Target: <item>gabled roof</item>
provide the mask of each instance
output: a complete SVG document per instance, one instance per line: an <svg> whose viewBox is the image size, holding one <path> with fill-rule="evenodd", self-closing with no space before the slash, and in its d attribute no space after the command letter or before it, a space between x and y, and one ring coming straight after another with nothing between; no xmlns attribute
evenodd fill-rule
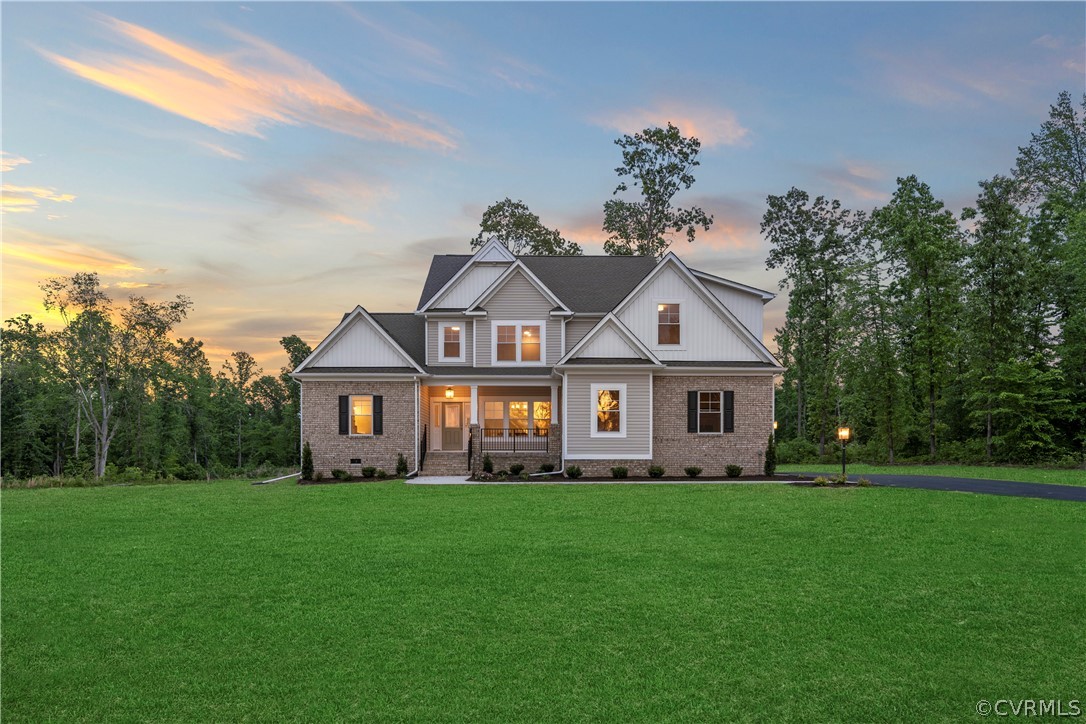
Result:
<svg viewBox="0 0 1086 724"><path fill-rule="evenodd" d="M484 263L489 264L508 264L516 261L516 257L500 242L495 239L491 239L466 259L464 264L460 265L430 296L426 296L426 286L418 308L420 310L425 310L428 305L433 304L438 297L445 291L453 287L456 280L470 268L470 264ZM428 274L427 284L430 282ZM435 260L439 257L435 256Z"/></svg>
<svg viewBox="0 0 1086 724"><path fill-rule="evenodd" d="M627 345L633 352L637 353L638 358L613 358L619 361L615 364L627 362L635 363L640 359L654 365L662 365L661 360L630 331L615 314L609 313L590 330L558 361L557 366L582 360L578 363L586 363L590 359L597 361L610 358L579 358L578 355L607 330L613 330Z"/></svg>
<svg viewBox="0 0 1086 724"><path fill-rule="evenodd" d="M657 265L653 257L621 256L521 256L520 260L573 312L584 314L604 314L612 310Z"/></svg>
<svg viewBox="0 0 1086 724"><path fill-rule="evenodd" d="M372 317L396 342L419 366L425 363L425 320L411 312L405 313L371 313Z"/></svg>
<svg viewBox="0 0 1086 724"><path fill-rule="evenodd" d="M700 279L716 283L736 290L759 296L763 299L763 304L775 298L776 294L768 291L746 285L705 272L699 270L689 269L693 274Z"/></svg>
<svg viewBox="0 0 1086 724"><path fill-rule="evenodd" d="M519 258L502 274L472 303L468 305L468 309L473 310L481 309L505 284L515 273L521 273L543 296L555 305L553 312L572 312L561 301Z"/></svg>
<svg viewBox="0 0 1086 724"><path fill-rule="evenodd" d="M393 350L403 358L406 367L422 374L423 368L381 324L361 306L356 306L354 310L344 316L337 326L311 353L293 372L296 373L308 371L309 365L320 358L356 321L369 325L374 331L390 345Z"/></svg>
<svg viewBox="0 0 1086 724"><path fill-rule="evenodd" d="M466 254L461 255L456 254L452 255L434 255L422 290L417 308L421 309L432 298L466 265L471 256Z"/></svg>

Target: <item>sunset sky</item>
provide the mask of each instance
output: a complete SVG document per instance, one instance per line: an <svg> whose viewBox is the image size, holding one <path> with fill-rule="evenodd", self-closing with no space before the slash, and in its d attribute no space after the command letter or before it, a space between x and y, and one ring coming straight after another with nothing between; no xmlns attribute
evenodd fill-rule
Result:
<svg viewBox="0 0 1086 724"><path fill-rule="evenodd" d="M286 362L277 340L295 332L314 345L357 303L374 312L414 310L431 254L467 252L484 207L507 196L525 201L541 220L594 253L602 253L602 205L617 185L618 135L671 121L704 143L696 185L676 202L698 203L717 218L712 232L672 247L690 266L775 291L778 274L764 269L767 246L757 231L766 196L797 186L867 210L888 200L898 176L915 173L956 211L972 202L979 180L1006 172L1061 90L1084 91L1086 3L624 4L2 3L3 117L3 319L27 311L43 319L37 282L54 275L97 270L114 295L191 296L196 307L177 335L202 338L216 367L230 350L247 350L270 371ZM785 300L779 297L767 309L767 342L783 319Z"/></svg>

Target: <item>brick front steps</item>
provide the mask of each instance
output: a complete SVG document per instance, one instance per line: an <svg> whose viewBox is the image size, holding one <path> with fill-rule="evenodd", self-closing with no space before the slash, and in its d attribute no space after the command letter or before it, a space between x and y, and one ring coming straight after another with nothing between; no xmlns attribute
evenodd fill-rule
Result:
<svg viewBox="0 0 1086 724"><path fill-rule="evenodd" d="M422 469L418 475L422 476L465 476L469 475L467 452L442 452L432 451L426 453Z"/></svg>

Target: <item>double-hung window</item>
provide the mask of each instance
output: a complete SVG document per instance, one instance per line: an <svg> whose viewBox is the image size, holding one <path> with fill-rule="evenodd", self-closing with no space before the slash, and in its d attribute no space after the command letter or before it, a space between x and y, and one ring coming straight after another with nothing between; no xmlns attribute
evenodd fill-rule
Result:
<svg viewBox="0 0 1086 724"><path fill-rule="evenodd" d="M690 390L688 394L688 432L693 433L714 435L734 432L735 400L734 391L729 390L717 391Z"/></svg>
<svg viewBox="0 0 1086 724"><path fill-rule="evenodd" d="M439 360L443 362L455 361L460 362L464 361L464 323L460 322L444 323L439 324L440 336L439 342L440 348Z"/></svg>
<svg viewBox="0 0 1086 724"><path fill-rule="evenodd" d="M493 322L493 358L495 364L508 363L538 363L542 361L545 344L545 327L542 322Z"/></svg>
<svg viewBox="0 0 1086 724"><path fill-rule="evenodd" d="M626 383L598 383L591 385L591 395L592 417L590 432L592 437L626 437L626 416L627 408Z"/></svg>
<svg viewBox="0 0 1086 724"><path fill-rule="evenodd" d="M680 304L676 302L657 303L658 323L658 345L681 345L680 308Z"/></svg>
<svg viewBox="0 0 1086 724"><path fill-rule="evenodd" d="M373 435L373 396L369 395L362 395L350 397L350 434L355 435Z"/></svg>
<svg viewBox="0 0 1086 724"><path fill-rule="evenodd" d="M721 392L717 391L699 391L698 396L698 432L704 434L718 434L722 432L723 426Z"/></svg>

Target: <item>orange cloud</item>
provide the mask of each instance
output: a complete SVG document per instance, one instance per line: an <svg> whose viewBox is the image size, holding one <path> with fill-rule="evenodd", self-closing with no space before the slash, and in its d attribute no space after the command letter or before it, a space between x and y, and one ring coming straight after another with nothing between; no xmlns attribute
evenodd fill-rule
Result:
<svg viewBox="0 0 1086 724"><path fill-rule="evenodd" d="M55 202L72 202L77 196L58 193L54 188L26 186L19 186L8 184L3 184L0 194L0 213L30 213L37 209L40 200L47 200Z"/></svg>
<svg viewBox="0 0 1086 724"><path fill-rule="evenodd" d="M29 160L23 157L15 155L5 151L0 151L0 171L5 172L10 172L19 165L30 164Z"/></svg>
<svg viewBox="0 0 1086 724"><path fill-rule="evenodd" d="M380 140L416 147L456 148L450 131L392 115L363 102L307 62L261 39L233 30L227 31L241 46L228 55L212 56L142 27L105 16L102 21L123 39L132 43L148 58L106 53L84 62L42 50L43 55L61 68L98 85L221 131L263 137L261 130L272 125L312 125L367 140Z"/></svg>
<svg viewBox="0 0 1086 724"><path fill-rule="evenodd" d="M669 122L678 127L684 136L696 136L705 148L724 145L743 145L748 143L749 130L740 124L735 113L729 109L721 107L700 107L668 102L663 102L651 107L620 111L595 117L592 121L597 125L624 133L632 134L653 126L664 127Z"/></svg>

